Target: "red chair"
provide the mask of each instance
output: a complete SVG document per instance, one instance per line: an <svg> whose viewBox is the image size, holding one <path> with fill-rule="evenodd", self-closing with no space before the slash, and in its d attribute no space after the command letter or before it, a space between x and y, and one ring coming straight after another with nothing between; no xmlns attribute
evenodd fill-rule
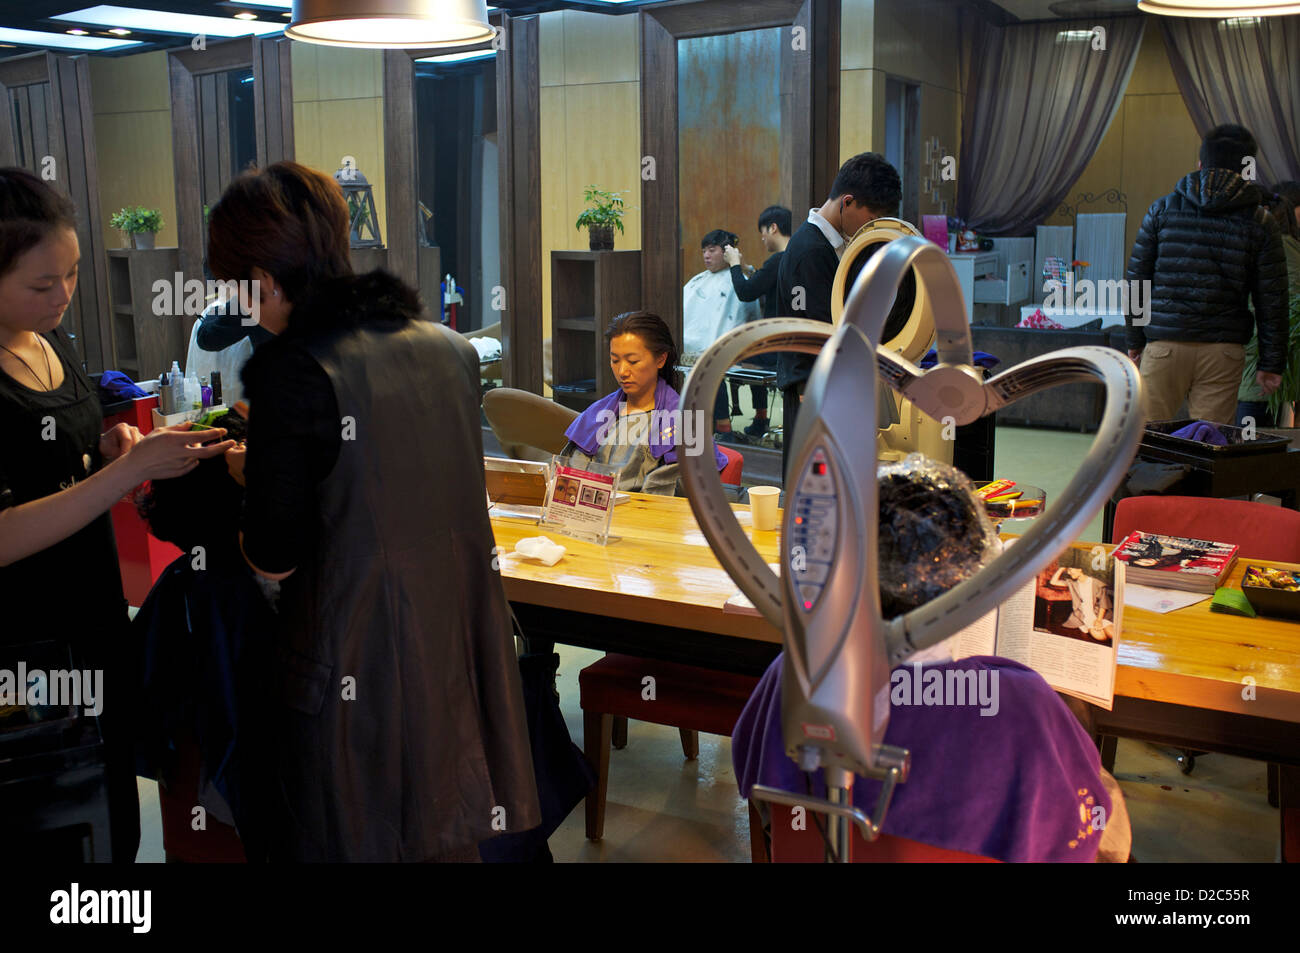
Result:
<svg viewBox="0 0 1300 953"><path fill-rule="evenodd" d="M632 719L679 728L685 758L692 759L698 755L698 731L730 736L743 709L760 680L755 676L738 675L704 668L611 653L579 672L580 700L584 722L584 752L597 776L597 785L586 799L586 837L591 840L602 839L608 780L609 756L615 718ZM647 676L654 679L654 698L646 699Z"/></svg>
<svg viewBox="0 0 1300 953"><path fill-rule="evenodd" d="M715 444L727 459L727 464L720 473L721 483L737 486L741 485L744 465L743 455L739 452L721 444Z"/></svg>
<svg viewBox="0 0 1300 953"><path fill-rule="evenodd" d="M1256 502L1211 498L1171 496L1140 496L1122 499L1117 505L1111 542L1116 543L1135 530L1196 538L1210 537L1239 545L1243 556L1263 560L1300 563L1300 512ZM1284 860L1300 863L1300 808L1282 812L1281 829ZM1268 765L1269 803L1277 807L1278 765ZM1113 764L1113 755L1103 745L1103 758L1109 771ZM1189 773L1195 757L1189 753L1184 766L1185 773Z"/></svg>
<svg viewBox="0 0 1300 953"><path fill-rule="evenodd" d="M757 810L750 801L751 845L755 862L798 863L819 863L824 861L824 842L813 822L814 816L824 827L826 815L816 815L810 810L805 814L807 830L795 830L791 821L793 808L783 805L769 804L773 819L768 856L760 854L766 845L766 838L754 836L754 831L762 829ZM1000 863L997 859L960 851L936 847L913 840L882 834L875 842L867 842L855 824L851 841L851 859L853 863Z"/></svg>

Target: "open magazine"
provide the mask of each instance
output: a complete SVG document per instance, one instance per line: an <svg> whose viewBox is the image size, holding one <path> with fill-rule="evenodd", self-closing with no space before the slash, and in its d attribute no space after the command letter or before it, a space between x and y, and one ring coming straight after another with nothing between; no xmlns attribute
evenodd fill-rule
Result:
<svg viewBox="0 0 1300 953"><path fill-rule="evenodd" d="M994 655L1012 659L1037 671L1054 689L1110 710L1113 706L1115 676L1123 611L1122 580L1117 598L1114 553L1099 545L1076 544L1066 550L1032 581L995 610L957 634L953 652L955 659L978 655Z"/></svg>

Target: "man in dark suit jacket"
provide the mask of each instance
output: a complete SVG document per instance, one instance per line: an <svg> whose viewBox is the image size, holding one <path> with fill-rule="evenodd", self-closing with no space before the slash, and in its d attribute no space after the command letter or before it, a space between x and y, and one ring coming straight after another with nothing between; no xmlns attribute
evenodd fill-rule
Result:
<svg viewBox="0 0 1300 953"><path fill-rule="evenodd" d="M895 168L878 153L861 153L844 162L834 181L830 197L821 208L810 211L808 218L793 235L780 264L778 280L781 307L784 315L832 322L832 288L840 257L851 238L864 226L877 218L897 216L901 198L901 180ZM777 384L783 391L783 471L788 462L789 446L804 387L815 359L812 355L784 352L779 355Z"/></svg>

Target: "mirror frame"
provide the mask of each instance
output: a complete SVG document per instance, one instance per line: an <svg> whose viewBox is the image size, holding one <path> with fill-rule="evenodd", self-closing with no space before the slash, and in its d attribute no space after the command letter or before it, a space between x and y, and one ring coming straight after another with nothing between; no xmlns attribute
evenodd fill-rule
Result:
<svg viewBox="0 0 1300 953"><path fill-rule="evenodd" d="M781 96L788 99L791 123L782 135L783 190L789 197L796 222L803 221L799 209L820 206L825 200L839 165L839 92L840 0L748 0L743 5L721 0L704 0L696 3L648 7L639 12L641 32L641 129L642 157L655 157L655 179L647 179L643 158L641 192L642 216L642 283L644 308L661 315L679 343L683 334L681 258L677 40L773 27L803 28L807 50L795 52L789 43L784 48Z"/></svg>

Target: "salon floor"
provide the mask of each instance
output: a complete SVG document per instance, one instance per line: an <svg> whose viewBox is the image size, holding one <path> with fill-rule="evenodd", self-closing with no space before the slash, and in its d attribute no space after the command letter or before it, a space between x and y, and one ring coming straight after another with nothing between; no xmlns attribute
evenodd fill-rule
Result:
<svg viewBox="0 0 1300 953"><path fill-rule="evenodd" d="M697 760L684 760L677 729L631 721L626 749L611 752L604 840L586 841L583 810L580 804L550 840L551 851L558 862L744 862L750 859L747 805L737 795L728 738L701 735ZM1265 764L1217 754L1199 756L1191 776L1182 775L1172 750L1121 739L1114 772L1124 791L1132 821L1134 854L1142 862L1222 861L1273 862L1278 859L1279 816L1267 804ZM997 475L1041 486L1051 500L1063 491L1091 441L1091 435L1013 428L997 429ZM578 699L577 673L602 653L560 645L561 664L557 682L563 712L575 743L582 744L582 716ZM156 784L141 779L142 837L139 862L161 862L163 854ZM1101 539L1100 515L1081 536L1089 540Z"/></svg>

